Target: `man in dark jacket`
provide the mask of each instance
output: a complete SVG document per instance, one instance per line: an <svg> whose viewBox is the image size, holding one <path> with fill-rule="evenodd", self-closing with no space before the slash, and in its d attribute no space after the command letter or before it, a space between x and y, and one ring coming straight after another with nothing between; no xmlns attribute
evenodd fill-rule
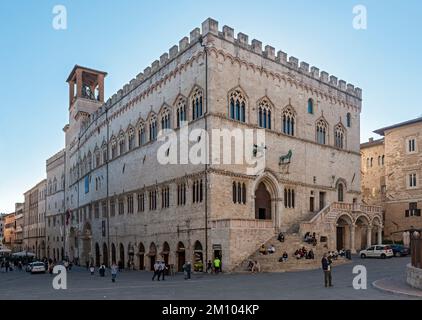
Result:
<svg viewBox="0 0 422 320"><path fill-rule="evenodd" d="M324 272L325 280L325 287L332 287L332 278L331 269L332 261L328 258L327 254L324 254L324 255L321 262L322 262L322 268Z"/></svg>

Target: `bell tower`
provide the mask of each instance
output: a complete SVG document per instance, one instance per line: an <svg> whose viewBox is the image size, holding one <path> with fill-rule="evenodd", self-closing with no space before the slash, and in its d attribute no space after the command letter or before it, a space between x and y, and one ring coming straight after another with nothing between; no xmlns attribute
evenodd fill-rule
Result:
<svg viewBox="0 0 422 320"><path fill-rule="evenodd" d="M68 78L67 81L69 85L69 111L76 121L82 116L89 116L99 108L104 102L104 80L108 73L76 65L73 69Z"/></svg>

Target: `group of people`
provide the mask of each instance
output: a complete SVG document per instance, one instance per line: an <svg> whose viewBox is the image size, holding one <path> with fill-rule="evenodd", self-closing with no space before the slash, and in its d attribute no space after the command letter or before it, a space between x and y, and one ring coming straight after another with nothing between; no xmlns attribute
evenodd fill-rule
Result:
<svg viewBox="0 0 422 320"><path fill-rule="evenodd" d="M248 267L251 272L252 274L253 272L253 274L258 272L259 274L261 271L261 267L259 262L255 260L256 261L253 260L249 261L249 265Z"/></svg>
<svg viewBox="0 0 422 320"><path fill-rule="evenodd" d="M112 282L116 282L117 275L119 271L119 267L118 266L115 262L113 262L110 268L110 270L111 278ZM98 272L101 278L106 276L107 267L103 264L98 268ZM92 277L93 276L95 275L95 268L93 264L91 264L88 269Z"/></svg>
<svg viewBox="0 0 422 320"><path fill-rule="evenodd" d="M297 260L305 259L310 260L311 260L315 259L315 255L312 249L308 251L305 247L302 247L302 248L295 251L295 256Z"/></svg>
<svg viewBox="0 0 422 320"><path fill-rule="evenodd" d="M164 282L165 278L165 274L167 269L168 271L168 268L164 261L157 261L154 263L153 270L154 268L153 273L152 281L154 281L157 276L157 281L161 281L160 280L161 277Z"/></svg>
<svg viewBox="0 0 422 320"><path fill-rule="evenodd" d="M310 245L316 246L317 244L317 240L315 231L311 236L311 233L309 232L307 232L304 237L304 242L305 242Z"/></svg>
<svg viewBox="0 0 422 320"><path fill-rule="evenodd" d="M274 245L270 245L267 249L265 246L265 244L263 244L260 249L260 253L264 255L270 254L274 254L276 253L276 249L275 249Z"/></svg>

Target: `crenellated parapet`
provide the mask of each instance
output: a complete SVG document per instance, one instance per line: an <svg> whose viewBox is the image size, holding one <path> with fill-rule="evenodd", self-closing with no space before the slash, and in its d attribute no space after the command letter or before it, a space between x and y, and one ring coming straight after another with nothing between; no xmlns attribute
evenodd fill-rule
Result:
<svg viewBox="0 0 422 320"><path fill-rule="evenodd" d="M155 60L151 65L147 67L121 89L107 100L90 118L90 123L94 122L103 115L105 111L116 105L132 92L151 79L156 75L160 75L160 71L177 59L209 35L222 39L262 57L263 58L287 68L287 70L304 76L314 80L320 84L329 88L337 90L360 101L362 98L362 89L359 88L324 71L320 71L318 67L312 66L308 63L300 60L294 56L290 56L285 52L280 50L278 51L270 45L264 46L260 40L254 39L250 41L248 35L241 32L235 34L235 30L231 27L225 25L220 32L218 21L209 18L202 23L202 29L198 27L192 30L189 35L182 38L177 45L172 46L169 50L161 55L159 59Z"/></svg>
<svg viewBox="0 0 422 320"><path fill-rule="evenodd" d="M202 35L204 38L208 32L223 39L270 60L274 61L290 69L312 78L359 99L362 99L362 89L356 87L352 84L348 84L343 80L338 80L337 76L330 75L324 71L320 71L320 69L314 66L310 66L307 62L299 61L299 59L293 56L288 57L287 53L280 51L276 52L275 48L269 45L263 47L263 43L260 40L254 39L249 43L249 36L241 32L239 32L235 38L235 30L228 26L223 26L222 31L218 31L218 22L210 18L202 24Z"/></svg>

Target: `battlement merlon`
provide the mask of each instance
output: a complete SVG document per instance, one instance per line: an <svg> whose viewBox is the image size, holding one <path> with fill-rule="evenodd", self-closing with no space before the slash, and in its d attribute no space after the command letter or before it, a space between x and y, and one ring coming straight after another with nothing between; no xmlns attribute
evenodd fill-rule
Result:
<svg viewBox="0 0 422 320"><path fill-rule="evenodd" d="M251 45L249 42L249 36L241 32L235 38L235 30L228 26L223 26L221 33L219 30L219 22L211 18L209 18L202 23L202 36L205 37L209 34L213 35L235 44L254 53L262 56L267 59L274 61L302 74L321 82L326 85L341 91L362 101L362 89L358 88L351 84L348 84L343 80L338 81L338 77L329 74L324 71L320 73L320 69L314 66L310 67L308 63L301 61L295 57L290 56L289 59L285 52L279 50L275 56L275 49L268 45L262 50L263 45L262 42L256 39L252 40Z"/></svg>

